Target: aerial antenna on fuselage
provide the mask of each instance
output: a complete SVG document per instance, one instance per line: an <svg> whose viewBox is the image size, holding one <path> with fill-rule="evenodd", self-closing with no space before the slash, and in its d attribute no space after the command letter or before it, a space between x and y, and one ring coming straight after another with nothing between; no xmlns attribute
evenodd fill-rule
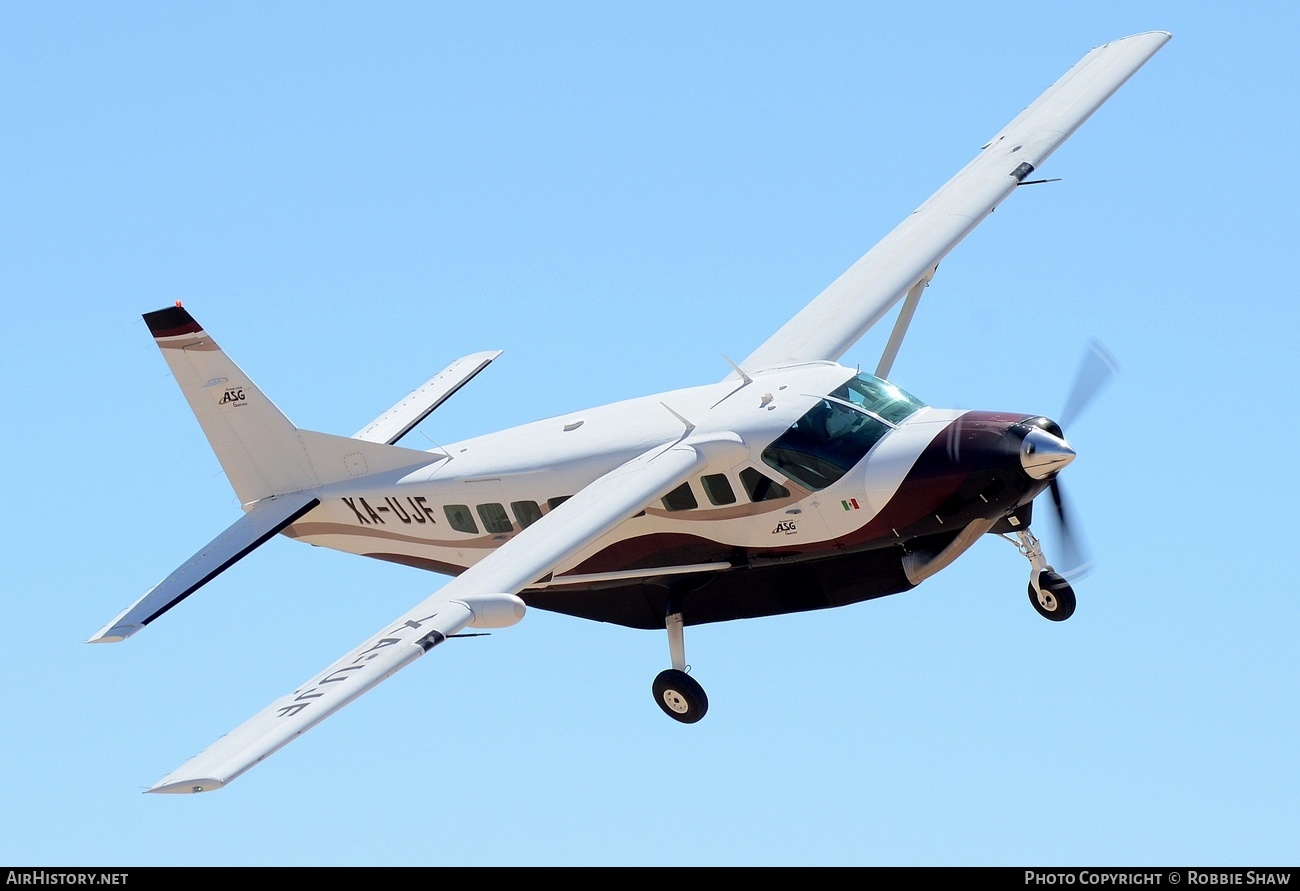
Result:
<svg viewBox="0 0 1300 891"><path fill-rule="evenodd" d="M752 383L752 380L744 370L727 355L723 353L723 357L741 377L745 385Z"/></svg>
<svg viewBox="0 0 1300 891"><path fill-rule="evenodd" d="M439 443L431 438L430 436L421 429L419 433L423 436L449 460L453 458L449 451Z"/></svg>
<svg viewBox="0 0 1300 891"><path fill-rule="evenodd" d="M661 402L662 406L682 423L685 427L685 433L688 434L695 429L695 424L690 421L674 410L665 403Z"/></svg>

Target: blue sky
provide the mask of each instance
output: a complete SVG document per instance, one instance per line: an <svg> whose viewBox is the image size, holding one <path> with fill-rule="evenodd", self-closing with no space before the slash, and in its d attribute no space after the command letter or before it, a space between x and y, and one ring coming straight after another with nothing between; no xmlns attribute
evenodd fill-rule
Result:
<svg viewBox="0 0 1300 891"><path fill-rule="evenodd" d="M0 329L5 396L8 677L0 733L0 863L45 865L264 864L1081 864L1293 865L1300 857L1294 504L1296 300L1286 270L1294 248L1297 11L1287 3L908 4L8 4L0 31L0 277L11 322ZM669 722L650 701L650 680L669 663L665 636L533 611L516 628L439 649L218 793L190 798L140 795L151 783L440 586L442 577L274 540L125 645L90 647L81 641L237 517L237 503L138 317L180 299L298 425L348 435L458 355L490 348L506 354L420 428L441 442L607 401L717 379L894 226L1092 45L1153 28L1175 38L1041 169L1062 182L1018 192L943 262L892 377L931 405L1058 413L1089 337L1107 344L1123 371L1069 433L1081 456L1063 476L1098 564L1069 623L1043 622L1025 599L1026 562L992 537L914 592L844 609L687 629L687 657L711 697L709 717L692 727ZM873 368L886 332L875 331L845 358Z"/></svg>

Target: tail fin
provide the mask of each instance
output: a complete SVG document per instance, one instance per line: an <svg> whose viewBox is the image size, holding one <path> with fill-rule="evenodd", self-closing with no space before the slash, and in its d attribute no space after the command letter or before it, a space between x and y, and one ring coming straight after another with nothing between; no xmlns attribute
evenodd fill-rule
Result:
<svg viewBox="0 0 1300 891"><path fill-rule="evenodd" d="M243 516L90 638L89 642L117 642L130 637L253 550L316 507L321 501L310 490L343 480L416 467L444 460L445 456L295 428L180 305L143 316L246 511Z"/></svg>
<svg viewBox="0 0 1300 891"><path fill-rule="evenodd" d="M298 429L235 364L184 308L179 305L143 315L145 320L240 501L246 506L266 497L316 488L333 482L443 460L440 455Z"/></svg>

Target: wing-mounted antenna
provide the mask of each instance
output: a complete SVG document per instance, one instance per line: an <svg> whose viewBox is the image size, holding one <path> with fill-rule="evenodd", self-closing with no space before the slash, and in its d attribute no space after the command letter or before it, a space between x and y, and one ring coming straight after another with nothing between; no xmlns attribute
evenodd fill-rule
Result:
<svg viewBox="0 0 1300 891"><path fill-rule="evenodd" d="M937 270L937 265L913 285L907 293L904 303L876 370L875 375L880 378L887 378L889 374L918 305L921 294L928 285Z"/></svg>

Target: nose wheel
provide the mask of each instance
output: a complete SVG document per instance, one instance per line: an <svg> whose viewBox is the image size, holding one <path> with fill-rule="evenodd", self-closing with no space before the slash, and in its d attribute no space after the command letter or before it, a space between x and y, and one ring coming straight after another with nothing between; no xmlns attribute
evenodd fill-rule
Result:
<svg viewBox="0 0 1300 891"><path fill-rule="evenodd" d="M672 668L662 671L654 680L652 690L656 703L668 716L682 723L694 723L703 718L708 708L708 700L703 687L687 673L684 651L684 622L681 612L671 612L666 619Z"/></svg>
<svg viewBox="0 0 1300 891"><path fill-rule="evenodd" d="M1027 528L1014 532L1014 539L1010 539L1031 564L1031 574L1027 593L1032 606L1043 617L1056 622L1065 621L1074 613L1076 605L1075 593L1066 579L1047 564L1039 541Z"/></svg>
<svg viewBox="0 0 1300 891"><path fill-rule="evenodd" d="M1028 593L1031 604L1040 615L1052 621L1065 621L1075 612L1076 600L1072 587L1064 578L1053 570L1048 569L1038 573L1037 578L1028 585Z"/></svg>

